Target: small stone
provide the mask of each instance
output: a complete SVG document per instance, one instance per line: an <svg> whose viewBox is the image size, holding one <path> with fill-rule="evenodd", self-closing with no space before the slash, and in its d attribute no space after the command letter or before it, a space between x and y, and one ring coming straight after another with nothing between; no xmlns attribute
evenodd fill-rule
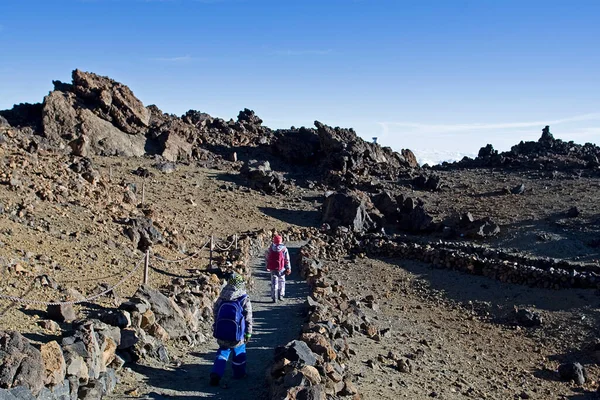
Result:
<svg viewBox="0 0 600 400"><path fill-rule="evenodd" d="M48 305L47 310L48 318L58 322L70 322L74 321L77 317L74 309L72 304L64 304L60 305Z"/></svg>

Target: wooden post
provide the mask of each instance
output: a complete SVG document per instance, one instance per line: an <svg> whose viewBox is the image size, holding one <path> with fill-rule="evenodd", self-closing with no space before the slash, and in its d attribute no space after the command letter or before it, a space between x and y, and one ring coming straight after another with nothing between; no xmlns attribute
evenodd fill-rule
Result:
<svg viewBox="0 0 600 400"><path fill-rule="evenodd" d="M214 245L214 237L215 236L211 235L210 244L210 248L209 263L209 267L212 268L213 253Z"/></svg>
<svg viewBox="0 0 600 400"><path fill-rule="evenodd" d="M235 249L238 249L238 237L237 232L235 235L234 233Z"/></svg>
<svg viewBox="0 0 600 400"><path fill-rule="evenodd" d="M109 181L112 182L112 166L109 166Z"/></svg>
<svg viewBox="0 0 600 400"><path fill-rule="evenodd" d="M149 260L150 258L149 249L147 249L145 255L145 266L144 270L143 283L146 284L148 283L149 273Z"/></svg>
<svg viewBox="0 0 600 400"><path fill-rule="evenodd" d="M143 180L142 185L142 205L146 204L145 203L145 180Z"/></svg>

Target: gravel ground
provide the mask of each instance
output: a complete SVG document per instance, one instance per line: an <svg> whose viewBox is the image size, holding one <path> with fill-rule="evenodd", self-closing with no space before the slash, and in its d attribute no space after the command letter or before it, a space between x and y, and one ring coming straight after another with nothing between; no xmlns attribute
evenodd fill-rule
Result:
<svg viewBox="0 0 600 400"><path fill-rule="evenodd" d="M258 399L267 398L268 392L266 385L266 372L273 358L275 348L299 337L305 311L305 300L308 293L308 288L299 276L293 264L293 273L288 277L286 287L286 300L273 305L270 296L270 274L266 272L264 260L259 257L252 260L254 286L249 293L253 307L255 331L247 347L248 361L248 378L241 380L231 380L231 363L229 363L220 387L216 388L209 386L209 375L217 348L216 341L211 338L205 343L192 348L184 349L170 348L178 357L178 362L182 365L165 368L155 365L139 365L123 373L116 391L110 398L116 399L144 397L150 399L165 399L174 397L180 399L210 398L217 399ZM287 244L293 259L302 243L292 242ZM133 389L135 396L130 394Z"/></svg>

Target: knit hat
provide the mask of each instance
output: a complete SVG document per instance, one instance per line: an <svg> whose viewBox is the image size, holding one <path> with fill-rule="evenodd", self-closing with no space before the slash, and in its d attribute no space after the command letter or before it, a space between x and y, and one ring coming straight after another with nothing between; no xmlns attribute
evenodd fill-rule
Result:
<svg viewBox="0 0 600 400"><path fill-rule="evenodd" d="M273 243L277 245L281 244L282 242L282 237L279 235L275 235L273 238Z"/></svg>
<svg viewBox="0 0 600 400"><path fill-rule="evenodd" d="M227 283L232 286L238 289L243 288L245 284L244 279L241 275L234 273L233 273L230 278L229 278Z"/></svg>

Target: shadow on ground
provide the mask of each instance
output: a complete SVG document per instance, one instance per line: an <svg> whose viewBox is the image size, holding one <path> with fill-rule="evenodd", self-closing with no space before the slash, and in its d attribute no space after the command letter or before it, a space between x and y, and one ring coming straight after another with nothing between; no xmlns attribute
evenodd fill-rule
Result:
<svg viewBox="0 0 600 400"><path fill-rule="evenodd" d="M313 210L299 210L281 209L270 207L260 207L259 209L265 214L274 218L290 224L306 227L316 227L320 226L321 214L319 211Z"/></svg>
<svg viewBox="0 0 600 400"><path fill-rule="evenodd" d="M149 366L136 365L131 368L146 377L146 384L151 386L146 398L155 399L196 399L201 398L224 399L253 399L268 398L268 390L265 375L273 357L276 346L285 344L299 337L306 313L305 299L308 294L308 288L295 269L288 279L286 287L286 300L274 305L270 300L270 275L265 269L263 259L259 257L253 259L252 264L255 283L254 288L249 294L253 306L254 322L254 333L247 347L248 361L248 377L242 380L233 380L230 360L220 387L210 387L209 376L215 354L214 351L204 352L191 352L182 366L170 370ZM289 246L291 259L295 259L299 251L299 247Z"/></svg>

